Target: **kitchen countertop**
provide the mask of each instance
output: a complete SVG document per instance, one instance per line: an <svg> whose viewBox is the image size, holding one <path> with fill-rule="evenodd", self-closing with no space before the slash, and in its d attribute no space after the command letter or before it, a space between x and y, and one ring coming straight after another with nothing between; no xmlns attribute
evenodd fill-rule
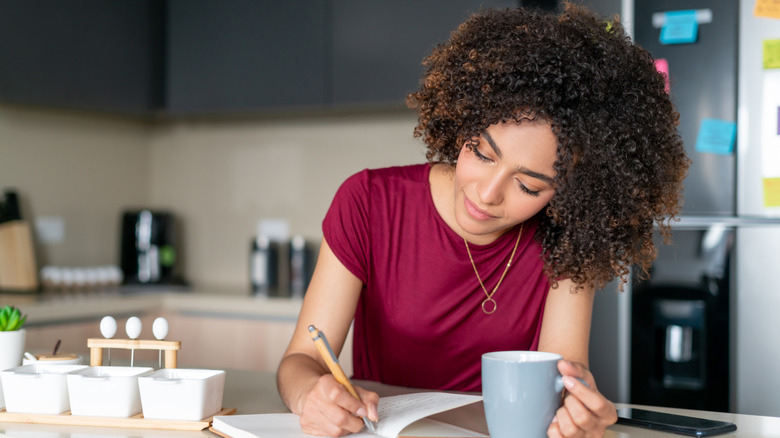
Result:
<svg viewBox="0 0 780 438"><path fill-rule="evenodd" d="M270 413L288 412L277 393L274 374L268 372L227 370L223 406L237 408L237 414ZM74 437L183 437L181 438L204 436L215 437L218 436L206 430L198 432L171 431L148 429L129 429L106 427L97 427L0 423L0 436L51 437L63 438ZM733 422L738 426L737 432L721 435L725 438L735 437L750 438L780 437L780 418L667 408L651 407L649 409L672 413ZM438 414L432 417L439 420L469 428L486 434L486 426L482 404L475 403L464 407ZM667 433L620 425L609 426L604 438L657 438L674 436ZM413 391L408 388L395 387L368 382L355 381L359 385L376 391L382 395L390 395ZM616 407L649 407L619 404Z"/></svg>
<svg viewBox="0 0 780 438"><path fill-rule="evenodd" d="M136 315L148 312L174 312L183 314L273 320L295 322L302 302L300 299L255 297L244 291L238 291L210 289L185 291L158 289L150 291L134 288L130 289L99 292L61 293L50 292L30 295L8 294L0 295L0 305L12 304L20 308L28 317L26 327L51 324L99 319L106 315Z"/></svg>

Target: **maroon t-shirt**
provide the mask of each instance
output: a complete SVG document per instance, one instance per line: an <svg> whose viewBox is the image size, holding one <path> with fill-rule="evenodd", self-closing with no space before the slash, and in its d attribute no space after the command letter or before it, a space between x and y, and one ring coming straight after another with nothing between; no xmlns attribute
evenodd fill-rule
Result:
<svg viewBox="0 0 780 438"><path fill-rule="evenodd" d="M481 391L481 355L486 352L501 350L537 350L545 300L550 285L542 270L541 247L533 238L537 225L536 219L527 221L512 265L495 295L498 310L489 315L483 312L481 304L486 297L473 270L463 239L446 224L435 209L428 180L430 164L362 171L348 178L339 189L323 222L324 237L338 259L363 282L363 290L357 307L354 324L353 353L354 378L372 380L394 385L445 390ZM504 271L517 238L519 226L487 245L469 245L475 264L488 291L492 291Z"/></svg>

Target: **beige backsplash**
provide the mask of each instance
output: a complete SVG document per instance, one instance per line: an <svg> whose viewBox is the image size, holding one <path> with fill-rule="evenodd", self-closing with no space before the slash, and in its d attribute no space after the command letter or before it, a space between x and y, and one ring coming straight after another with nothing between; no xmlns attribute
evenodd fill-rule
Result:
<svg viewBox="0 0 780 438"><path fill-rule="evenodd" d="M351 174L364 168L424 162L424 151L420 141L411 137L415 121L413 113L396 111L366 114L322 114L162 121L153 122L89 113L0 106L0 188L15 187L19 192L28 217L59 216L65 219L66 236L63 243L39 245L39 262L70 267L118 263L119 219L122 208L144 206L170 209L179 219L184 238L182 260L186 278L197 286L248 287L248 252L258 219L281 218L289 220L291 233L301 234L317 244L321 238L320 222L339 184Z"/></svg>
<svg viewBox="0 0 780 438"><path fill-rule="evenodd" d="M152 128L150 124L126 118L81 113L6 106L0 106L0 189L15 188L19 194L23 214L28 220L37 217L62 217L65 221L65 238L64 242L37 246L38 266L48 263L70 266L83 266L118 262L118 247L119 213L124 205L136 205L148 202L151 192L149 182L149 153Z"/></svg>

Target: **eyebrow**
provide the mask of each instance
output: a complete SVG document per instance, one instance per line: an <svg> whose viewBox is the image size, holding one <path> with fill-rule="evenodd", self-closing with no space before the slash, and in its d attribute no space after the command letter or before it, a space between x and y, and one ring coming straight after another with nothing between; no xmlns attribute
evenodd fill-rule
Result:
<svg viewBox="0 0 780 438"><path fill-rule="evenodd" d="M531 177L538 179L547 183L553 185L554 181L553 178L545 174L540 173L527 168L523 166L517 167L517 172L522 173ZM496 154L500 159L502 156L501 150L487 131L483 132L483 136Z"/></svg>
<svg viewBox="0 0 780 438"><path fill-rule="evenodd" d="M524 174L529 176L543 181L551 185L555 184L554 183L554 179L549 176L541 173L536 172L525 167L520 166L522 167L518 167L517 171Z"/></svg>
<svg viewBox="0 0 780 438"><path fill-rule="evenodd" d="M500 149L497 145L494 140L487 131L484 131L483 136L496 154L500 159L502 157L502 153Z"/></svg>

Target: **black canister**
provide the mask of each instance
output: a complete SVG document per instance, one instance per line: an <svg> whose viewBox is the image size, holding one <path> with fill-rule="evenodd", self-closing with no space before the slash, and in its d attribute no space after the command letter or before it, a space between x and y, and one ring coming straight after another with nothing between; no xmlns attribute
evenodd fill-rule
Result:
<svg viewBox="0 0 780 438"><path fill-rule="evenodd" d="M290 279L290 294L291 298L303 298L303 297L311 279L313 263L312 251L303 236L297 235L291 239L289 251L290 261L289 265Z"/></svg>
<svg viewBox="0 0 780 438"><path fill-rule="evenodd" d="M278 290L278 245L270 241L267 236L260 235L252 241L249 270L250 274L250 282L253 294L260 296L269 296Z"/></svg>

